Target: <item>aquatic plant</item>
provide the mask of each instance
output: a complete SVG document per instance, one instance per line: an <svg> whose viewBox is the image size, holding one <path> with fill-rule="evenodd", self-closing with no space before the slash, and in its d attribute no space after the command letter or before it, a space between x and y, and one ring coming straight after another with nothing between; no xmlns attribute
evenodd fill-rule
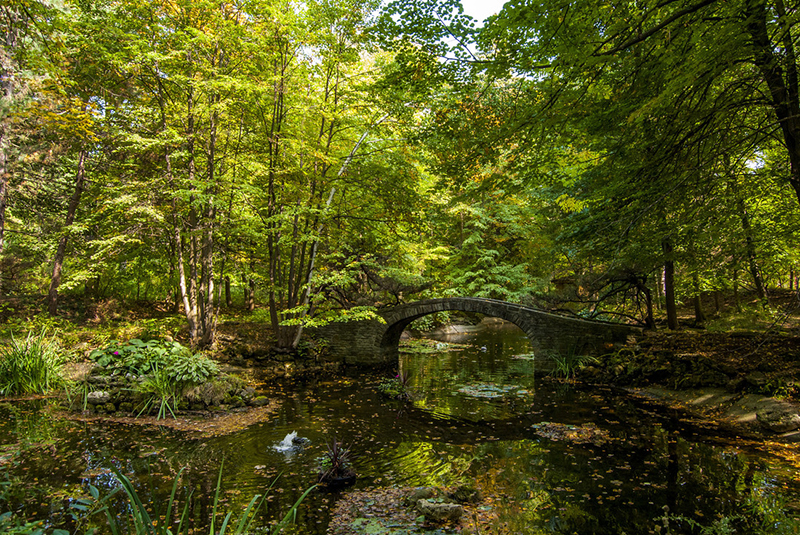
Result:
<svg viewBox="0 0 800 535"><path fill-rule="evenodd" d="M335 439L331 442L326 443L328 449L320 459L321 470L319 477L319 482L328 484L330 486L350 484L355 480L356 474L352 467L351 462L354 455L350 448Z"/></svg>
<svg viewBox="0 0 800 535"><path fill-rule="evenodd" d="M577 372L579 370L591 363L596 363L597 359L593 356L571 352L565 353L550 353L548 356L553 362L555 366L550 375L558 378L562 378L568 381L572 380Z"/></svg>
<svg viewBox="0 0 800 535"><path fill-rule="evenodd" d="M411 374L404 370L401 371L392 378L385 379L379 384L378 391L383 395L392 399L411 400L411 393L409 385Z"/></svg>
<svg viewBox="0 0 800 535"><path fill-rule="evenodd" d="M23 341L12 336L11 342L0 347L0 395L46 394L52 390L66 386L66 380L63 375L63 366L65 361L53 340L48 338L44 330L36 337L30 331Z"/></svg>
<svg viewBox="0 0 800 535"><path fill-rule="evenodd" d="M88 523L89 518L99 514L105 516L112 535L170 535L180 533L200 533L197 529L190 529L189 521L193 492L189 492L180 511L175 506L183 469L175 476L166 509L162 513L157 500L150 504L144 503L130 480L116 468L112 468L120 487L102 498L96 488L90 485L90 497L78 501L71 506L81 514L76 515L79 524ZM254 532L252 525L257 516L257 511L265 506L266 498L278 479L273 481L265 494L257 494L250 501L236 522L233 518L233 510L226 513L220 511L220 499L222 487L223 460L218 475L211 514L207 524L209 535L241 535ZM279 521L262 532L268 535L276 535L296 520L297 510L301 503L316 486L316 484L305 491ZM118 515L118 509L111 509L110 502L119 492L123 493L127 506L123 507L124 514Z"/></svg>

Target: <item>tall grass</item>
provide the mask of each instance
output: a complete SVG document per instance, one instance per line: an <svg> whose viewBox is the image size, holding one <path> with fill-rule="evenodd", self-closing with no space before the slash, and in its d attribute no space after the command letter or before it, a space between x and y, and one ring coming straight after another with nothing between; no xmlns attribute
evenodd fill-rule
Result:
<svg viewBox="0 0 800 535"><path fill-rule="evenodd" d="M0 395L4 396L34 394L45 394L55 389L67 385L62 372L65 361L53 340L48 338L44 330L37 337L30 332L23 341L12 336L11 342L0 346Z"/></svg>
<svg viewBox="0 0 800 535"><path fill-rule="evenodd" d="M551 372L552 376L565 379L567 381L573 380L577 372L581 369L590 364L597 363L597 359L593 356L578 354L573 352L569 352L564 354L552 353L548 355L554 364L554 368Z"/></svg>
<svg viewBox="0 0 800 535"><path fill-rule="evenodd" d="M157 408L157 419L165 419L168 412L176 419L175 411L180 393L181 386L168 372L164 366L160 366L156 364L148 377L139 387L139 391L148 396L147 400L139 415L143 413L148 413L153 407Z"/></svg>

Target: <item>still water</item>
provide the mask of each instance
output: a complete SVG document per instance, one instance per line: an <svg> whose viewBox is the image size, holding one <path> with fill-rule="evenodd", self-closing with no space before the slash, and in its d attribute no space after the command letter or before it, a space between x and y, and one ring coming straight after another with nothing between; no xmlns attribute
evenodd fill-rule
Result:
<svg viewBox="0 0 800 535"><path fill-rule="evenodd" d="M377 390L387 374L354 373L266 387L266 395L281 400L275 418L223 437L198 439L167 429L118 424L65 421L35 408L7 404L0 406L0 445L20 439L36 446L1 463L0 479L39 490L34 504L28 499L24 509L74 530L65 508L94 485L106 494L118 485L109 469L113 466L132 478L142 499L164 505L174 477L182 470L182 489L193 492L191 515L200 518L210 515L218 474L222 473L221 509L240 512L254 495L269 491L268 507L258 522L263 527L276 520L317 478L318 459L334 437L346 443L358 456L353 460L358 476L355 486L338 493L312 492L299 509L297 533L325 534L335 502L354 490L402 485L445 487L465 484L482 490L499 521L495 533L699 533L702 527L735 527L738 533L794 533L800 487L793 464L737 439L694 426L675 413L658 410L612 390L568 385L549 379L547 360L532 353L524 333L505 323L419 345L401 355L400 370L410 376L411 402L385 400ZM281 451L280 442L292 431L311 441L300 451ZM0 497L13 507L24 506L8 489Z"/></svg>

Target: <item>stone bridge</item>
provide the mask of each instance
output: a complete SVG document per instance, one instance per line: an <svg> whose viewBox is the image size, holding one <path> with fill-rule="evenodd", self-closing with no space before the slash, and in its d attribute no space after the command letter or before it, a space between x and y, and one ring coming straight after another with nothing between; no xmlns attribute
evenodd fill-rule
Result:
<svg viewBox="0 0 800 535"><path fill-rule="evenodd" d="M461 297L426 300L378 309L378 313L386 323L376 320L332 323L318 329L316 333L329 342L329 353L333 359L357 366L396 366L398 359L398 344L402 333L409 324L418 318L441 311L460 311L478 313L510 321L522 329L528 337L535 352L545 351L589 353L606 351L614 345L624 343L628 336L640 333L640 328L622 324L586 320L558 315L532 308L497 300Z"/></svg>

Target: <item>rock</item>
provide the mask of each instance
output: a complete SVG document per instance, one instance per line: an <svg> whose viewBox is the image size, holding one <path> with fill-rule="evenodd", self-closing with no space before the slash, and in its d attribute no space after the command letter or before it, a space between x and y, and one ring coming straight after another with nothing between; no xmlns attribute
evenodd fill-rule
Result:
<svg viewBox="0 0 800 535"><path fill-rule="evenodd" d="M300 448L304 447L311 442L309 438L298 436L296 436L292 438L292 445L296 447L300 447Z"/></svg>
<svg viewBox="0 0 800 535"><path fill-rule="evenodd" d="M746 381L752 386L757 388L766 385L767 381L766 375L762 372L758 371L754 371L749 374L745 377Z"/></svg>
<svg viewBox="0 0 800 535"><path fill-rule="evenodd" d="M428 487L419 487L414 490L404 501L407 505L415 505L419 500L433 498L436 494L435 489Z"/></svg>
<svg viewBox="0 0 800 535"><path fill-rule="evenodd" d="M247 403L253 400L256 395L256 390L252 387L247 387L239 391L238 395Z"/></svg>
<svg viewBox="0 0 800 535"><path fill-rule="evenodd" d="M93 384L106 384L110 382L110 377L106 376L98 375L91 375L87 380L88 383Z"/></svg>
<svg viewBox="0 0 800 535"><path fill-rule="evenodd" d="M795 412L778 408L768 408L756 412L756 418L760 425L776 433L783 433L795 430L800 428L800 416Z"/></svg>
<svg viewBox="0 0 800 535"><path fill-rule="evenodd" d="M726 386L729 381L729 377L723 372L714 370L710 370L702 375L702 385L715 386Z"/></svg>
<svg viewBox="0 0 800 535"><path fill-rule="evenodd" d="M748 384L749 384L746 378L735 378L730 381L727 385L727 390L734 392L739 392L745 390Z"/></svg>
<svg viewBox="0 0 800 535"><path fill-rule="evenodd" d="M426 520L433 522L454 522L459 520L463 514L463 508L460 504L444 503L438 503L432 502L427 499L421 499L417 501L416 507L419 512L425 516Z"/></svg>
<svg viewBox="0 0 800 535"><path fill-rule="evenodd" d="M91 405L102 405L108 403L112 397L108 391L92 391L87 394L87 403Z"/></svg>
<svg viewBox="0 0 800 535"><path fill-rule="evenodd" d="M464 485L456 488L450 495L451 498L460 503L468 503L475 504L481 502L483 498L481 491L477 488Z"/></svg>
<svg viewBox="0 0 800 535"><path fill-rule="evenodd" d="M129 413L133 413L134 407L133 403L129 402L121 402L118 407L121 412Z"/></svg>
<svg viewBox="0 0 800 535"><path fill-rule="evenodd" d="M253 399L250 404L253 406L257 407L261 407L268 404L270 400L265 396L258 396Z"/></svg>

